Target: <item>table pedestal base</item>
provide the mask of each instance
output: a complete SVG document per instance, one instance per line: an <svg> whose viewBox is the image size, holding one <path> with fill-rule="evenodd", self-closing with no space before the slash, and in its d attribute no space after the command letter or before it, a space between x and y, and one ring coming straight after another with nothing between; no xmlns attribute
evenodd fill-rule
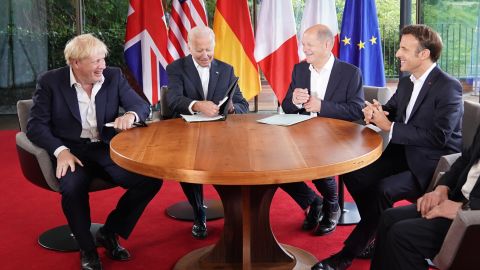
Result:
<svg viewBox="0 0 480 270"><path fill-rule="evenodd" d="M317 260L313 255L301 249L278 243L271 230L269 215L271 202L277 186L273 185L230 186L222 185L214 185L223 203L225 216L224 227L219 241L214 245L195 250L184 256L176 265L174 269L178 270L197 269L239 269L243 270L258 269L280 270L293 269L309 269Z"/></svg>
<svg viewBox="0 0 480 270"><path fill-rule="evenodd" d="M192 251L180 259L172 269L177 270L208 269L243 270L247 269L264 270L276 269L281 270L299 270L310 269L312 265L318 261L315 256L304 250L288 245L282 244L282 247L292 255L295 259L293 263L253 263L250 265L233 264L205 263L201 262L202 257L205 257L213 249L214 245L212 245Z"/></svg>

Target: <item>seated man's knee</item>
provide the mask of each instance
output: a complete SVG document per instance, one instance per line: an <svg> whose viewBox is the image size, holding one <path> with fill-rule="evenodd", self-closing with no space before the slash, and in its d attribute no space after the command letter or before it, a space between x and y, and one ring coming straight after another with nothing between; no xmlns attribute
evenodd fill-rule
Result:
<svg viewBox="0 0 480 270"><path fill-rule="evenodd" d="M382 214L379 225L379 227L385 228L389 229L392 225L396 223L398 219L395 217L395 213L394 208L389 208L391 209L386 209Z"/></svg>
<svg viewBox="0 0 480 270"><path fill-rule="evenodd" d="M61 178L59 179L60 185L60 192L63 196L74 197L83 196L89 192L89 188L91 180L87 177L81 178L70 177L66 176L67 177Z"/></svg>

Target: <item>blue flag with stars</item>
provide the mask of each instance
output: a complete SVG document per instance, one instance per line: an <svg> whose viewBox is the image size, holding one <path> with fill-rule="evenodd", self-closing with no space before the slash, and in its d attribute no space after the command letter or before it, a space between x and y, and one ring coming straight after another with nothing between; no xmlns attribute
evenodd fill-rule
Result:
<svg viewBox="0 0 480 270"><path fill-rule="evenodd" d="M343 16L340 37L340 59L344 61L352 64L360 68L362 72L364 85L375 86L381 87L386 85L384 71L384 67L381 43L377 14L374 0L346 0Z"/></svg>

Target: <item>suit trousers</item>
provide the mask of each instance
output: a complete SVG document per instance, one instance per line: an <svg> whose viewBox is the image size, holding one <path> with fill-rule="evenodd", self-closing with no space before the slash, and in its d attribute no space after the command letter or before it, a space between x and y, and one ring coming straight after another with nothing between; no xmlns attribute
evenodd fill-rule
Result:
<svg viewBox="0 0 480 270"><path fill-rule="evenodd" d="M371 265L371 270L381 270L385 269L398 270L425 270L429 269L426 258L432 259L439 251L450 226L453 220L442 218L426 219L421 217L420 213L416 209L416 204L386 210L382 216L377 232L375 253Z"/></svg>
<svg viewBox="0 0 480 270"><path fill-rule="evenodd" d="M301 208L305 210L318 196L306 183L302 182L294 182L280 185L280 188L290 195ZM318 179L312 181L317 189L323 197L323 201L324 207L326 207L330 210L336 211L335 207L338 203L338 198L337 185L334 177L326 177L328 178Z"/></svg>
<svg viewBox="0 0 480 270"><path fill-rule="evenodd" d="M105 230L117 234L123 238L128 238L141 215L147 205L161 188L162 180L143 176L130 172L116 165L111 159L109 153L109 146L101 142L96 143L65 143L72 153L83 163L83 167L77 164L75 166L75 171L68 170L65 176L59 179L60 183L60 192L62 196L62 207L70 228L76 239L79 245L80 249L87 251L94 249L95 245L93 237L90 232L91 220L90 216L89 195L89 186L94 177L99 176L127 190L120 199L115 208L108 216L104 226ZM54 162L56 167L56 158Z"/></svg>
<svg viewBox="0 0 480 270"><path fill-rule="evenodd" d="M344 251L348 254L355 256L359 255L368 244L374 236L380 217L384 210L392 207L395 202L405 199L416 199L424 193L412 172L409 169L406 159L403 146L394 144L390 144L379 159L366 167L356 171L344 175L344 182L347 188L357 205L361 219L349 236L345 241Z"/></svg>
<svg viewBox="0 0 480 270"><path fill-rule="evenodd" d="M184 193L193 209L194 219L197 220L197 218L202 218L198 215L201 215L203 208L204 204L203 191L203 185L200 184L196 184L181 182L181 186Z"/></svg>

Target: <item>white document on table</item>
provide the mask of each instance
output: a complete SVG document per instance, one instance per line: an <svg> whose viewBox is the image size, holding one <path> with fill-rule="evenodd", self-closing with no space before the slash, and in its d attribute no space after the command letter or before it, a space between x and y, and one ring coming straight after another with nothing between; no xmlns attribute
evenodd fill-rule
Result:
<svg viewBox="0 0 480 270"><path fill-rule="evenodd" d="M297 114L279 114L265 118L257 120L257 122L267 124L273 125L288 126L295 124L314 118L316 116Z"/></svg>
<svg viewBox="0 0 480 270"><path fill-rule="evenodd" d="M214 121L223 120L224 118L224 116L222 115L218 115L213 117L209 117L199 113L200 114L188 115L181 114L181 117L187 122L201 122Z"/></svg>

